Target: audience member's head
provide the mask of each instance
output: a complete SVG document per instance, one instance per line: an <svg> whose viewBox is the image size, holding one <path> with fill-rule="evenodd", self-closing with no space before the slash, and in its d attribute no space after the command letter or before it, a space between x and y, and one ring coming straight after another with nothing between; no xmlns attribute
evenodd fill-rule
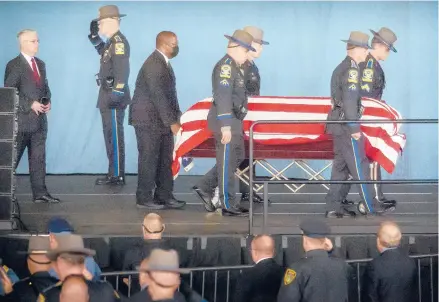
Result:
<svg viewBox="0 0 439 302"><path fill-rule="evenodd" d="M188 270L182 269L179 268L179 260L178 253L174 250L168 250L154 249L150 255L147 262L143 263L142 272L146 272L149 278L147 287L150 295L153 301L158 300L172 299L180 284L180 273L188 273Z"/></svg>
<svg viewBox="0 0 439 302"><path fill-rule="evenodd" d="M60 295L60 302L88 302L89 300L88 287L83 277L75 275L71 275L64 280Z"/></svg>
<svg viewBox="0 0 439 302"><path fill-rule="evenodd" d="M268 235L257 235L259 236L255 236L251 243L251 255L254 262L257 263L262 260L265 259L269 258L273 258L275 251L274 241L272 237Z"/></svg>
<svg viewBox="0 0 439 302"><path fill-rule="evenodd" d="M320 220L307 220L299 224L303 234L303 246L305 253L313 250L328 250L327 236L331 234L330 227L324 221Z"/></svg>
<svg viewBox="0 0 439 302"><path fill-rule="evenodd" d="M57 238L60 235L70 234L74 232L74 230L70 223L65 219L60 217L53 217L48 223L47 229L48 229L49 236L50 242L50 247L51 249L55 249L58 247Z"/></svg>
<svg viewBox="0 0 439 302"><path fill-rule="evenodd" d="M38 272L45 272L49 271L51 266L51 262L47 256L47 254L50 250L49 239L47 236L31 236L29 239L28 251L26 252L27 256L27 265L30 273L34 274Z"/></svg>
<svg viewBox="0 0 439 302"><path fill-rule="evenodd" d="M23 53L32 57L36 55L39 49L39 41L38 36L36 31L31 29L27 29L20 31L17 35L18 41L19 39L20 51Z"/></svg>
<svg viewBox="0 0 439 302"><path fill-rule="evenodd" d="M145 240L157 239L161 239L163 233L165 229L165 225L163 222L162 217L157 214L153 213L149 213L149 214L145 216L142 227L143 231L143 236Z"/></svg>
<svg viewBox="0 0 439 302"><path fill-rule="evenodd" d="M401 231L398 225L395 222L387 221L381 224L377 234L377 248L381 254L383 252L387 249L395 248L400 246L402 236Z"/></svg>
<svg viewBox="0 0 439 302"><path fill-rule="evenodd" d="M95 251L85 248L83 240L81 236L68 234L62 235L57 235L57 248L53 249L49 252L47 256L52 262L54 269L62 282L67 276L72 275L82 275L84 270L84 263L87 256L95 256Z"/></svg>

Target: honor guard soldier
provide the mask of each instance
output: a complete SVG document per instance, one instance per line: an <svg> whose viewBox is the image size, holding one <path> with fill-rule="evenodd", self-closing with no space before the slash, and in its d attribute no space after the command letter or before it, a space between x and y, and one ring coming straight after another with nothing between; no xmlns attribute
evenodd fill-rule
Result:
<svg viewBox="0 0 439 302"><path fill-rule="evenodd" d="M216 146L216 164L200 181L198 185L193 188L204 204L207 211L215 211L215 207L212 202L212 197L215 187L219 186L219 195L223 214L235 216L248 216L248 211L241 208L235 200L235 171L244 158L243 121L247 113L247 97L243 70L242 65L247 59L248 51L256 51L252 46L253 37L248 33L242 30L236 30L232 36L224 35L229 41L227 54L215 65L212 76L213 100L208 115L208 127L214 134Z"/></svg>
<svg viewBox="0 0 439 302"><path fill-rule="evenodd" d="M99 9L99 17L91 22L89 39L94 46L101 57L100 64L100 70L97 76L97 83L100 87L97 106L100 110L103 126L104 137L109 164L108 173L105 178L100 178L96 180L96 185L111 184L121 185L125 184L125 162L124 129L123 125L126 107L131 101L128 81L130 69L129 65L130 49L129 43L125 37L120 31L120 18L126 16L119 13L118 7L113 5L104 6ZM98 36L101 35L108 39L106 43Z"/></svg>
<svg viewBox="0 0 439 302"><path fill-rule="evenodd" d="M349 267L347 263L340 258L330 257L328 253L326 244L327 236L330 235L330 229L328 225L322 221L318 220L309 220L301 223L300 227L303 234L303 246L305 253L305 258L288 266L281 284L277 299L278 302L296 301L317 302L344 302L348 301L348 285Z"/></svg>
<svg viewBox="0 0 439 302"><path fill-rule="evenodd" d="M390 51L397 52L394 46L397 38L394 32L387 28L383 27L377 32L370 30L374 36L371 43L372 49L370 50L366 60L359 65L361 73L361 96L375 99L381 101L386 82L384 72L379 62L380 61L385 61L389 55ZM397 201L385 199L382 189L382 184L374 184L374 194L379 201L386 204L395 206ZM373 162L371 170L371 179L376 180L381 180L381 168L377 162Z"/></svg>
<svg viewBox="0 0 439 302"><path fill-rule="evenodd" d="M347 56L337 67L332 74L331 83L331 94L332 108L328 116L328 120L360 120L362 111L360 89L359 69L358 64L364 61L367 55L367 50L371 48L368 44L369 35L361 32L351 32L349 40L342 40L347 43ZM326 128L327 133L332 134L333 138L334 157L331 176L331 180L347 180L350 174L356 180L365 181L370 180L369 169L369 161L365 154L365 150L364 139L361 132L359 123L352 123L350 124L328 124ZM346 184L331 184L330 189L326 197L326 217L342 218L344 216L355 216L355 211L351 210L352 205L343 202L344 198L349 190L350 185ZM390 210L395 208L379 203L373 196L373 184L360 184L360 193L364 201L364 205L368 213L381 213Z"/></svg>
<svg viewBox="0 0 439 302"><path fill-rule="evenodd" d="M269 45L269 42L263 40L264 31L263 30L253 26L247 26L243 28L243 30L253 36L252 46L256 51L248 51L247 60L243 65L244 77L247 96L260 96L261 79L258 68L254 62L255 59L259 58L263 50L263 45ZM250 197L249 190L249 186L242 181L239 182L239 187L241 195L241 202L248 202ZM239 166L239 170L242 171L249 168L249 158L243 160ZM263 203L263 199L255 193L253 195L253 202L259 203ZM214 205L219 197L219 190L215 190ZM245 174L249 174L248 170ZM252 175L255 175L254 171Z"/></svg>
<svg viewBox="0 0 439 302"><path fill-rule="evenodd" d="M95 255L95 251L84 247L84 243L81 236L68 234L58 235L58 247L49 251L47 254L48 259L52 261L52 263L59 275L60 281L44 290L38 297L38 302L48 301L49 302L56 302L60 301L60 296L63 284L69 277L76 276L82 278L88 287L89 301L92 302L107 302L120 301L120 298L117 292L113 290L112 286L105 281L94 281L86 280L83 275L84 267L85 269L84 262L86 257Z"/></svg>

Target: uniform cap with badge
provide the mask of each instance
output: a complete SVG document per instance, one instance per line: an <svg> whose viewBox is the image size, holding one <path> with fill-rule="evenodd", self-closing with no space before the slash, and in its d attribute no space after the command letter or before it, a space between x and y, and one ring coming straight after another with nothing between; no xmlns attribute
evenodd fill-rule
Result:
<svg viewBox="0 0 439 302"><path fill-rule="evenodd" d="M325 238L331 234L331 230L329 226L325 221L316 219L309 219L311 220L306 220L302 222L299 226L303 233L303 235L312 238L321 238L321 239Z"/></svg>
<svg viewBox="0 0 439 302"><path fill-rule="evenodd" d="M233 34L233 36L225 35L224 35L228 40L241 46L247 49L252 51L256 51L251 45L253 41L253 36L247 32L243 30L236 30Z"/></svg>
<svg viewBox="0 0 439 302"><path fill-rule="evenodd" d="M119 18L124 17L127 15L125 14L120 14L119 12L119 8L115 5L106 5L108 6L103 6L99 8L99 17L93 20L94 21L99 21L103 19L110 18Z"/></svg>
<svg viewBox="0 0 439 302"><path fill-rule="evenodd" d="M253 36L253 42L263 45L269 45L269 42L263 40L264 33L263 30L254 26L247 26L243 28L243 30Z"/></svg>
<svg viewBox="0 0 439 302"><path fill-rule="evenodd" d="M58 247L48 252L47 256L50 260L54 261L62 254L71 254L87 256L95 256L95 251L84 247L84 242L82 237L78 235L68 234L60 235L57 237Z"/></svg>
<svg viewBox="0 0 439 302"><path fill-rule="evenodd" d="M396 34L391 30L389 28L383 27L377 32L370 30L374 36L374 38L378 39L381 43L385 44L389 49L396 53L397 51L393 45L396 42L397 38Z"/></svg>
<svg viewBox="0 0 439 302"><path fill-rule="evenodd" d="M348 44L354 45L355 46L364 48L371 49L370 45L368 44L369 40L369 35L366 34L358 31L355 31L351 32L348 40L340 40Z"/></svg>

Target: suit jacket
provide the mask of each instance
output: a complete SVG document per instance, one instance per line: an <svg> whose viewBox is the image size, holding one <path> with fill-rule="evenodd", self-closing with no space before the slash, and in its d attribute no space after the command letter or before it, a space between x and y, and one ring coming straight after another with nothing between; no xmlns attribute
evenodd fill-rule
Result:
<svg viewBox="0 0 439 302"><path fill-rule="evenodd" d="M362 301L385 302L402 302L417 301L417 271L415 262L400 248L385 251L371 261L368 266L364 280L365 295Z"/></svg>
<svg viewBox="0 0 439 302"><path fill-rule="evenodd" d="M19 95L18 120L18 130L22 132L35 132L39 130L47 131L47 121L46 114L42 114L36 115L34 111L31 108L33 102L37 101L43 97L51 98L51 93L48 84L45 63L41 60L35 57L36 64L40 73L40 84L36 83L33 78L33 72L31 67L24 56L21 54L7 63L5 72L4 83L4 87L13 87L17 88Z"/></svg>
<svg viewBox="0 0 439 302"><path fill-rule="evenodd" d="M163 55L156 50L147 58L140 70L136 81L136 85L133 98L133 103L130 108L130 124L134 126L142 126L154 131L160 131L164 133L171 133L170 126L180 121L181 112L179 107L176 89L176 81L174 73L171 66L167 64Z"/></svg>
<svg viewBox="0 0 439 302"><path fill-rule="evenodd" d="M278 292L282 281L284 270L281 266L276 263L273 258L263 260L251 268L242 272L236 284L236 288L234 302L267 302L276 301Z"/></svg>

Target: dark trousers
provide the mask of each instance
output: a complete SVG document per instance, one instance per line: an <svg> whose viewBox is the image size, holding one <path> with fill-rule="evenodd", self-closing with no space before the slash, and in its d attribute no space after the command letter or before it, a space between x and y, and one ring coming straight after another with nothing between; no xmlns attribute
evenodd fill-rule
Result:
<svg viewBox="0 0 439 302"><path fill-rule="evenodd" d="M164 134L159 131L155 131L148 127L135 126L135 131L137 140L138 152L138 185L136 195L137 201L141 203L146 202L151 202L155 200L165 201L173 198L173 182L172 169L174 142L172 132ZM154 195L152 194L155 188Z"/></svg>
<svg viewBox="0 0 439 302"><path fill-rule="evenodd" d="M108 176L113 177L125 177L125 155L124 132L124 125L125 109L100 109L102 119L104 139L105 142L107 155L109 163L108 172Z"/></svg>
<svg viewBox="0 0 439 302"><path fill-rule="evenodd" d="M350 135L346 134L347 135L333 135L334 157L331 175L331 180L347 180L350 174L354 180L370 180L369 167L369 161L365 154L364 138L362 137L358 140L354 140ZM340 212L342 207L341 202L347 195L351 186L347 184L331 184L330 189L326 197L326 210L328 211L335 210ZM374 190L372 184L361 184L359 186L361 195L369 212L372 212L377 205L377 201L374 197Z"/></svg>
<svg viewBox="0 0 439 302"><path fill-rule="evenodd" d="M46 169L46 146L47 130L43 129L40 129L34 132L18 132L16 141L17 143L17 159L15 169L16 169L27 146L28 149L29 171L33 197L35 199L43 196L48 193L45 183Z"/></svg>
<svg viewBox="0 0 439 302"><path fill-rule="evenodd" d="M239 183L240 193L245 194L249 193L249 185L245 184L241 179ZM239 170L241 170L241 171L247 168L250 164L249 159L244 159L239 166ZM257 177L256 176L255 169L256 168L254 165L253 172L253 178ZM248 176L249 174L249 169L247 172L243 173L244 176L244 174ZM254 159L253 163L253 165L255 161ZM249 180L248 181L249 183Z"/></svg>
<svg viewBox="0 0 439 302"><path fill-rule="evenodd" d="M233 134L231 140L228 144L221 144L221 134L214 134L216 149L216 164L200 181L197 186L202 190L212 195L214 189L218 186L219 188L219 197L223 208L228 209L231 207L238 206L238 202L236 202L235 173L236 169L242 161L245 155L244 150L244 143L243 136Z"/></svg>

